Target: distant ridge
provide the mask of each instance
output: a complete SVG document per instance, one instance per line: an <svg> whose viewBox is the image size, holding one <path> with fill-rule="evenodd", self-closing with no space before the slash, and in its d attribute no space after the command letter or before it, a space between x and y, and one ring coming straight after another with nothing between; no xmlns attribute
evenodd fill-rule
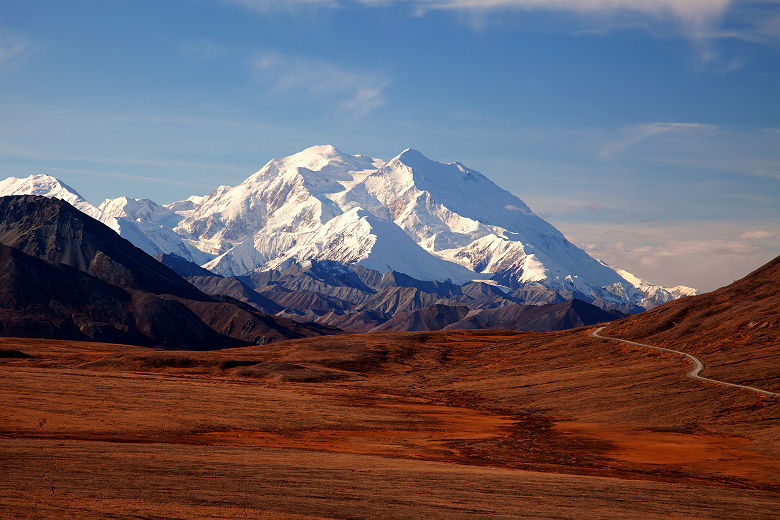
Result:
<svg viewBox="0 0 780 520"><path fill-rule="evenodd" d="M184 277L191 276L219 276L212 272L199 266L196 264L173 253L161 253L152 257L173 271L180 276Z"/></svg>
<svg viewBox="0 0 780 520"><path fill-rule="evenodd" d="M702 345L736 343L747 345L754 343L774 344L780 347L780 338L776 335L780 327L780 255L739 280L714 291L673 301L635 317L623 320L606 330L605 334L618 330L629 339L649 339L672 342L683 341Z"/></svg>
<svg viewBox="0 0 780 520"><path fill-rule="evenodd" d="M747 384L775 392L780 392L780 366L776 361L780 353L780 255L771 261L731 284L711 292L683 298L669 302L642 314L617 321L605 327L603 335L686 352L700 357L707 367L703 375L737 384Z"/></svg>
<svg viewBox="0 0 780 520"><path fill-rule="evenodd" d="M608 312L580 300L575 299L563 303L542 305L509 305L491 309L472 310L467 307L457 306L436 305L400 314L372 330L376 331L397 330L455 330L478 329L505 329L537 332L556 331L580 327L614 320L625 316L617 311Z"/></svg>

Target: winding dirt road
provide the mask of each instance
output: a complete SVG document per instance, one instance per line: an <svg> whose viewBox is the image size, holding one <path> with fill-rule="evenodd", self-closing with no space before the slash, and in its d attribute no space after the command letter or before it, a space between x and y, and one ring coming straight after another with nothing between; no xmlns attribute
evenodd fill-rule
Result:
<svg viewBox="0 0 780 520"><path fill-rule="evenodd" d="M704 370L705 366L701 360L688 353L671 349L644 344L627 340L612 337L602 336L599 333L606 327L600 327L590 333L591 337L616 341L636 346L677 354L686 358L692 363L693 367L686 375L692 379L704 381L724 386L734 387L749 390L773 397L780 397L780 394L750 386L731 383L717 380L700 376L699 374Z"/></svg>

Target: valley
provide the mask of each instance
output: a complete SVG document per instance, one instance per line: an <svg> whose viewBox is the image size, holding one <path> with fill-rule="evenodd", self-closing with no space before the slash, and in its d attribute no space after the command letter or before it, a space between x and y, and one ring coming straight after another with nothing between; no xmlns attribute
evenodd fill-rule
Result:
<svg viewBox="0 0 780 520"><path fill-rule="evenodd" d="M686 379L683 360L636 350L587 336L590 328L558 333L522 333L506 331L407 332L342 335L207 352L165 352L141 347L46 340L2 339L0 348L32 357L2 358L2 466L0 506L20 518L96 517L108 509L118 516L169 518L264 518L425 517L440 518L516 517L518 512L544 518L603 518L642 517L773 518L780 509L778 401L774 398ZM767 367L759 377L775 381L770 389L780 391L777 367Z"/></svg>

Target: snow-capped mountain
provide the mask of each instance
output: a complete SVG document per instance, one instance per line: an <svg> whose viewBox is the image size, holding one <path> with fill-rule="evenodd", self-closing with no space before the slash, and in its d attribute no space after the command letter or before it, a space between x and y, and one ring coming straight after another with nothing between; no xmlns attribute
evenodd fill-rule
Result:
<svg viewBox="0 0 780 520"><path fill-rule="evenodd" d="M639 278L627 271L617 268L613 268L618 274L629 282L645 296L639 305L646 308L651 308L684 296L691 296L696 295L696 289L682 285L668 288L653 284Z"/></svg>
<svg viewBox="0 0 780 520"><path fill-rule="evenodd" d="M172 253L199 264L209 261L213 256L201 251L184 240L173 229L178 223L182 217L167 207L161 206L149 199L135 199L122 196L115 199L106 199L98 208L101 213L100 219L124 237L152 256L162 253Z"/></svg>
<svg viewBox="0 0 780 520"><path fill-rule="evenodd" d="M347 155L330 146L315 146L285 158L274 159L237 186L220 186L212 193L161 206L148 199L119 198L106 200L97 209L53 177L40 176L0 182L0 195L37 192L75 202L150 254L174 253L222 275L237 275L285 267L308 260L325 260L383 271L398 271L421 280L451 280L459 283L488 279L512 289L532 284L594 301L650 307L693 291L686 287L664 289L596 260L569 242L558 230L535 214L522 200L494 184L485 176L458 163L438 163L409 148L388 162L359 155Z"/></svg>
<svg viewBox="0 0 780 520"><path fill-rule="evenodd" d="M346 207L354 205L366 208L378 216L390 219L430 253L443 259L460 264L474 272L491 274L493 278L511 287L530 282L542 282L548 287L556 289L576 289L585 294L609 299L614 291L605 289L617 283L624 285L623 290L630 294L632 287L611 268L605 268L582 250L573 245L555 228L532 212L522 200L497 186L483 175L458 163L445 164L433 161L414 150L406 150L344 193L341 200Z"/></svg>
<svg viewBox="0 0 780 520"><path fill-rule="evenodd" d="M35 174L25 178L8 177L0 182L0 196L13 195L37 195L64 200L82 212L96 219L101 220L102 212L86 200L74 189L54 177L44 174ZM114 226L108 226L116 230Z"/></svg>
<svg viewBox="0 0 780 520"><path fill-rule="evenodd" d="M397 225L372 211L357 206L340 203L339 197L376 171L381 162L366 157L345 155L330 146L317 146L283 159L273 160L236 187L221 186L213 193L204 197L195 208L177 211L182 218L174 230L201 251L219 256L206 264L206 268L223 275L236 275L258 270L274 269L310 259L335 261L345 264L358 264L381 271L396 270L420 279L448 279L467 281L475 278L475 273L456 263L428 253Z"/></svg>

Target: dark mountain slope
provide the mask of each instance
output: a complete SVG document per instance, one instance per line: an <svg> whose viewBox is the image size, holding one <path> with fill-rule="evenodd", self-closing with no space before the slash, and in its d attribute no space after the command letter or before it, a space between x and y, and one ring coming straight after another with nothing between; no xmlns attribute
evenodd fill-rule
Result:
<svg viewBox="0 0 780 520"><path fill-rule="evenodd" d="M277 285L282 285L289 290L306 290L313 291L343 299L348 299L348 294L354 294L361 299L365 293L373 293L372 289L365 284L351 268L335 262L324 262L312 260L293 264L281 271L276 270L266 271L240 277L246 283L257 290L262 291L262 288Z"/></svg>
<svg viewBox="0 0 780 520"><path fill-rule="evenodd" d="M173 348L216 348L338 332L333 328L310 324L300 324L288 319L264 314L233 299L206 295L165 266L117 235L109 228L60 200L34 196L0 197L0 243L42 261L30 263L33 272L19 270L19 256L6 252L9 272L5 291L14 296L5 307L4 335L10 335L27 318L43 315L63 324L56 330L65 330L70 322L91 339L102 338L113 330L128 330L122 341L144 345L152 344ZM49 295L48 311L39 307L31 311L19 297L28 291L36 291L58 275L50 269L60 270L56 293ZM49 327L28 327L26 336L49 337ZM83 292L75 291L72 298L67 295L67 285L83 283ZM86 333L85 330L99 329L107 324L106 332ZM69 321L65 316L68 312L77 317ZM108 290L95 281L114 288Z"/></svg>
<svg viewBox="0 0 780 520"><path fill-rule="evenodd" d="M520 303L513 300L499 288L493 285L482 282L472 282L461 286L462 297L469 299L469 305L473 308L486 308L497 307L514 303Z"/></svg>
<svg viewBox="0 0 780 520"><path fill-rule="evenodd" d="M425 292L413 287L388 287L377 292L356 308L357 311L364 311L369 310L382 313L389 315L394 315L401 312L405 312L423 308L437 303L457 305L458 301L443 299L437 295Z"/></svg>
<svg viewBox="0 0 780 520"><path fill-rule="evenodd" d="M624 317L624 314L614 311L605 311L591 304L581 300L575 299L561 303L544 305L512 305L477 311L473 317L474 323L479 323L480 327L467 327L465 321L447 328L449 329L482 328L494 328L532 331L537 332L562 330L590 325L603 322L607 322Z"/></svg>
<svg viewBox="0 0 780 520"><path fill-rule="evenodd" d="M111 229L81 212L62 200L29 195L0 197L0 242L51 264L63 263L116 286L159 294L173 294L184 298L201 299L203 294L172 271L118 235Z"/></svg>
<svg viewBox="0 0 780 520"><path fill-rule="evenodd" d="M780 348L778 333L780 329L780 255L773 260L732 284L708 293L680 298L638 315L627 318L611 325L605 334L669 345L684 345L695 350L714 350L728 348L749 348L760 345L773 345Z"/></svg>
<svg viewBox="0 0 780 520"><path fill-rule="evenodd" d="M228 296L248 304L265 313L271 314L275 314L283 310L283 307L267 297L255 291L244 283L237 277L223 277L215 275L202 276L198 275L196 276L186 276L186 280L205 293L212 296L223 295Z"/></svg>
<svg viewBox="0 0 780 520"><path fill-rule="evenodd" d="M560 304L538 305L521 305L513 304L490 309L471 310L467 307L443 305L434 305L397 315L372 331L393 330L451 330L474 329L501 329L535 331L549 331L562 330L614 320L624 316L620 313L605 311L580 300L572 300Z"/></svg>
<svg viewBox="0 0 780 520"><path fill-rule="evenodd" d="M350 307L350 304L337 298L312 291L304 290L286 290L282 289L277 291L268 291L260 293L262 296L266 297L285 309L300 312L304 312L311 311L318 314L322 314L327 313L333 310L344 310Z"/></svg>
<svg viewBox="0 0 780 520"><path fill-rule="evenodd" d="M440 330L451 324L459 322L468 315L471 310L467 307L463 306L452 306L439 304L435 304L427 307L397 314L392 318L381 325L373 329L372 332L391 331L423 331Z"/></svg>
<svg viewBox="0 0 780 520"><path fill-rule="evenodd" d="M780 392L780 284L780 256L732 284L709 293L686 297L664 304L649 311L611 324L600 334L690 353L698 358L706 365L702 376L733 383L748 385L775 392Z"/></svg>
<svg viewBox="0 0 780 520"><path fill-rule="evenodd" d="M173 271L180 276L185 278L189 276L212 276L222 278L222 277L206 269L175 254L162 253L152 257Z"/></svg>
<svg viewBox="0 0 780 520"><path fill-rule="evenodd" d="M355 312L340 314L332 311L316 319L316 323L332 326L350 332L368 332L385 322L391 317L375 311L367 311Z"/></svg>
<svg viewBox="0 0 780 520"><path fill-rule="evenodd" d="M461 286L448 282L418 280L403 273L394 271L383 273L374 289L378 289L402 287L412 287L424 292L442 297L448 297L461 294Z"/></svg>
<svg viewBox="0 0 780 520"><path fill-rule="evenodd" d="M264 313L273 314L280 312L283 308L268 298L258 293L237 277L225 277L216 274L174 254L157 254L154 258L171 269L207 295L216 296L227 296L248 304Z"/></svg>
<svg viewBox="0 0 780 520"><path fill-rule="evenodd" d="M188 308L194 312L213 328L224 335L243 340L253 344L262 344L274 341L288 339L295 339L326 334L336 334L342 332L338 328L312 323L300 323L291 319L262 313L252 306L229 297L219 297L220 301L214 302L190 301L184 302Z"/></svg>
<svg viewBox="0 0 780 520"><path fill-rule="evenodd" d="M5 336L84 340L175 348L209 348L239 346L244 343L217 333L181 302L164 300L156 295L139 291L131 291L112 285L64 264L52 265L7 246L0 244L0 335Z"/></svg>

